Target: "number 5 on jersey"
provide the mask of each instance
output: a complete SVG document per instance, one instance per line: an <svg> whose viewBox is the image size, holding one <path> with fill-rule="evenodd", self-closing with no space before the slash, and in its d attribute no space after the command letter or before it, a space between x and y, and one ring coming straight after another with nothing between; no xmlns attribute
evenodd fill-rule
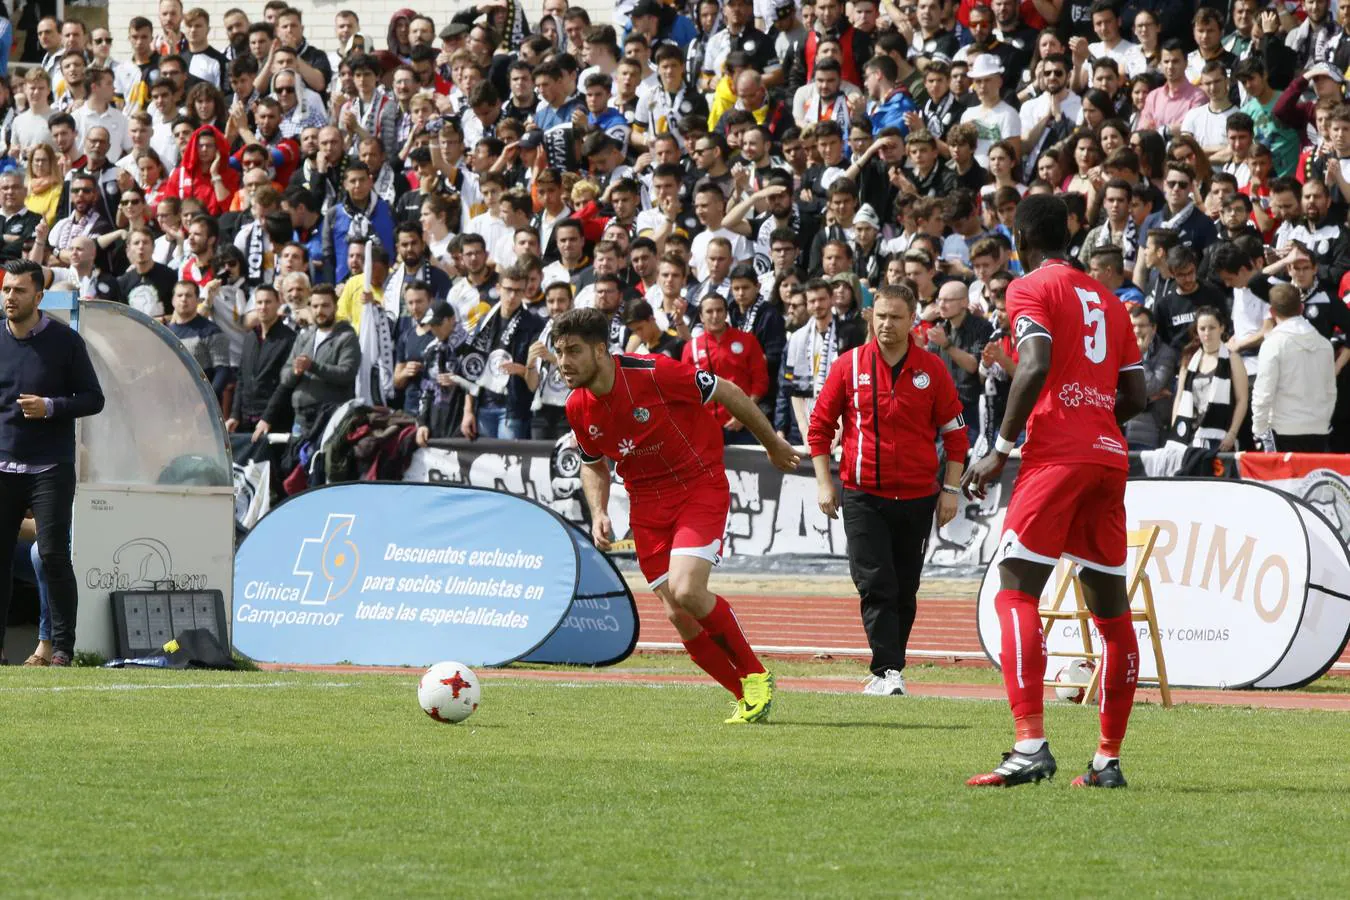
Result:
<svg viewBox="0 0 1350 900"><path fill-rule="evenodd" d="M1075 287L1075 291L1082 305L1084 324L1089 333L1083 337L1085 354L1089 361L1095 364L1103 362L1107 353L1106 317L1101 296L1097 293L1080 287Z"/></svg>

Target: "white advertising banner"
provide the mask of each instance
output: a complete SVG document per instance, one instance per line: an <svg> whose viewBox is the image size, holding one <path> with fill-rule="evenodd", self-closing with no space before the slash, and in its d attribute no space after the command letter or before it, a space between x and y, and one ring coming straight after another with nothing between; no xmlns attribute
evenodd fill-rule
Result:
<svg viewBox="0 0 1350 900"><path fill-rule="evenodd" d="M232 487L191 487L107 486L79 484L73 514L73 564L80 593L76 637L77 648L112 657L116 650L110 598L111 592L164 589L187 591L221 590L229 622L232 599L234 528L234 500Z"/></svg>
<svg viewBox="0 0 1350 900"><path fill-rule="evenodd" d="M1319 676L1336 660L1350 635L1350 556L1327 520L1304 502L1256 483L1210 479L1131 480L1126 498L1128 528L1161 528L1148 568L1169 679L1173 685L1218 688L1298 686ZM979 596L978 622L981 641L993 664L999 665L1000 628L993 603L999 587L997 558L988 567ZM1078 622L1055 622L1047 636L1047 649L1053 652L1082 651ZM1139 622L1140 678L1155 679L1157 670L1147 624ZM1060 572L1046 586L1043 603L1053 596ZM1051 658L1051 676L1059 658ZM1092 628L1093 646L1101 647Z"/></svg>

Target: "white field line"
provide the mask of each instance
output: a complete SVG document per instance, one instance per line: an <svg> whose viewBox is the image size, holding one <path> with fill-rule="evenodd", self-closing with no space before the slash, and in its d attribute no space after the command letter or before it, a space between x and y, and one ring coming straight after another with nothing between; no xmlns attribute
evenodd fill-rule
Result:
<svg viewBox="0 0 1350 900"><path fill-rule="evenodd" d="M752 648L758 652L803 655L825 654L839 656L857 656L870 657L872 652L869 648L775 645L757 645ZM984 659L986 654L977 650L952 650L948 651L916 650L911 649L906 651L906 656L918 658L953 659ZM683 650L683 644L672 642L639 642L636 647L637 651L652 650Z"/></svg>
<svg viewBox="0 0 1350 900"><path fill-rule="evenodd" d="M355 683L337 682L295 682L237 683L135 684L78 685L0 687L0 693L53 693L76 692L107 692L153 690L222 690L245 689L296 688L317 688L324 689L354 687Z"/></svg>
<svg viewBox="0 0 1350 900"><path fill-rule="evenodd" d="M801 655L871 656L871 650L867 648L808 646L753 645L753 649L759 652ZM980 650L920 650L910 649L906 651L907 657L939 659L987 659L986 655ZM672 642L639 642L636 646L636 651L662 650L660 651L683 650L683 644ZM1350 672L1350 662L1336 662L1331 667L1331 671Z"/></svg>

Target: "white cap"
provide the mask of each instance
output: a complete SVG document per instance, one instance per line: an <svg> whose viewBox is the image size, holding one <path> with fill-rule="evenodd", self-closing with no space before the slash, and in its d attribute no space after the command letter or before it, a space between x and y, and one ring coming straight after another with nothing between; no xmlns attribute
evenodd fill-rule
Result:
<svg viewBox="0 0 1350 900"><path fill-rule="evenodd" d="M1306 80L1310 81L1317 77L1321 76L1331 78L1335 83L1339 84L1343 83L1344 79L1343 75L1338 71L1325 63L1319 63L1312 66L1305 71L1304 76Z"/></svg>
<svg viewBox="0 0 1350 900"><path fill-rule="evenodd" d="M1000 59L997 55L990 53L980 53L970 66L968 72L968 78L977 79L1004 74L1004 68Z"/></svg>

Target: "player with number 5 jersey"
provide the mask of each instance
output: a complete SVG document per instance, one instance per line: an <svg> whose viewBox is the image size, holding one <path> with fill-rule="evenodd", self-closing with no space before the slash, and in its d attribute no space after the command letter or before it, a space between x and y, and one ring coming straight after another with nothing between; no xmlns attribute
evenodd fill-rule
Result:
<svg viewBox="0 0 1350 900"><path fill-rule="evenodd" d="M998 556L1000 587L995 603L1001 630L1001 670L1015 721L1016 742L999 766L968 781L971 786L1013 786L1052 777L1057 769L1043 730L1043 697L1046 656L1039 607L1041 594L1061 556L1077 564L1086 600L1103 644L1100 708L1101 740L1088 770L1073 784L1094 787L1124 787L1118 758L1137 682L1138 649L1125 586L1126 538L1125 495L1128 459L1122 424L1143 410L1147 399L1143 371L1128 312L1112 291L1067 262L1067 209L1060 199L1043 195L1023 199L1014 218L1014 238L1028 276L1009 284L1006 307L1020 355L995 450L972 466L962 481L968 495L984 497L987 485L997 480L1018 436L1025 430L1021 468L1006 515Z"/></svg>

